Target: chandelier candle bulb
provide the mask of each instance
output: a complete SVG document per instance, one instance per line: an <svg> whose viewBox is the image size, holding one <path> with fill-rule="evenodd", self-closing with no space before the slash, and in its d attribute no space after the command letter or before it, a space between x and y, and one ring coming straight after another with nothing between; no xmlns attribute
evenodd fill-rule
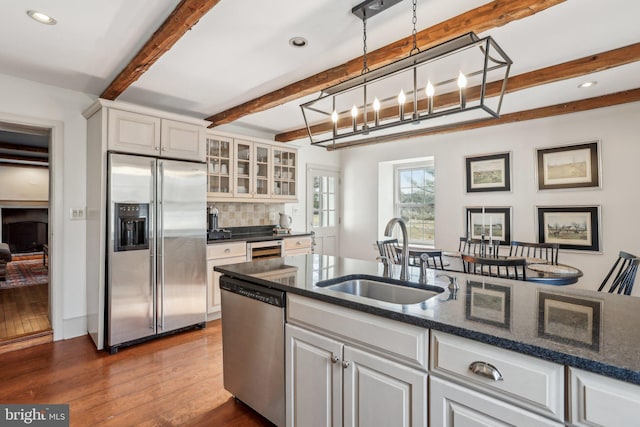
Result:
<svg viewBox="0 0 640 427"><path fill-rule="evenodd" d="M374 122L375 126L379 126L379 117L380 103L377 97L375 97L373 102L374 116Z"/></svg>
<svg viewBox="0 0 640 427"><path fill-rule="evenodd" d="M427 96L428 104L428 114L432 114L433 112L433 98L435 90L431 82L429 81L428 80L425 91Z"/></svg>
<svg viewBox="0 0 640 427"><path fill-rule="evenodd" d="M462 109L466 108L466 96L465 91L466 93L467 80L465 76L460 71L459 76L457 82L458 82L458 86L460 90L460 108Z"/></svg>
<svg viewBox="0 0 640 427"><path fill-rule="evenodd" d="M331 119L333 123L333 131L334 137L337 133L338 117L338 114L336 110L334 110L331 115Z"/></svg>
<svg viewBox="0 0 640 427"><path fill-rule="evenodd" d="M357 132L357 120L358 110L356 106L357 105L354 105L351 110L352 120L353 128L353 132Z"/></svg>
<svg viewBox="0 0 640 427"><path fill-rule="evenodd" d="M402 88L398 96L399 110L399 117L401 121L404 120L404 105L406 101L406 96Z"/></svg>

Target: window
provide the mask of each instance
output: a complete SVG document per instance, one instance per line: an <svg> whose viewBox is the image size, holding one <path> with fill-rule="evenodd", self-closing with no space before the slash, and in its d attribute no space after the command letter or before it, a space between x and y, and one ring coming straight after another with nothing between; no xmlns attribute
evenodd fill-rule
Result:
<svg viewBox="0 0 640 427"><path fill-rule="evenodd" d="M396 164L394 168L394 214L404 220L406 224L410 243L434 245L435 235L435 173L433 161L428 162Z"/></svg>

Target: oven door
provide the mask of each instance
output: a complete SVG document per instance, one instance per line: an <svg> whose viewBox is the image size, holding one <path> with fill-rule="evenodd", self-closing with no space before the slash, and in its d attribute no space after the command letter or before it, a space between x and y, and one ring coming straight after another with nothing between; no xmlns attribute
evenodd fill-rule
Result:
<svg viewBox="0 0 640 427"><path fill-rule="evenodd" d="M247 244L247 261L262 259L278 258L282 257L282 250L283 244L282 240L268 240L270 241L251 242Z"/></svg>

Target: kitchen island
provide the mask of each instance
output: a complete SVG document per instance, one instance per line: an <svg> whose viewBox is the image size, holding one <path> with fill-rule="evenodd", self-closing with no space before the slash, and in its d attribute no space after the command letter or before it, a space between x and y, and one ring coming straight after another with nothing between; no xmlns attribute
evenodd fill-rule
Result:
<svg viewBox="0 0 640 427"><path fill-rule="evenodd" d="M548 286L434 270L429 272L426 283L444 288L441 294L417 304L392 304L322 288L322 282L344 276L358 274L383 276L383 265L374 262L317 255L306 255L217 267L217 271L227 276L258 285L287 292L289 297L287 311L288 325L296 322L294 311L304 313L299 304L319 304L328 309L338 308L365 315L371 320L417 327L427 333L425 354L429 359L429 367L411 361L412 367L430 374L430 415L441 412L432 398L440 392L440 400L453 399L451 393L438 391L441 378L452 380L452 389L468 380L472 394L480 390L490 390L502 380L477 380L465 378L468 373L446 372L446 361L437 357L442 349L459 349L458 354L477 346L480 353L494 349L500 352L496 359L503 360L515 357L514 365L540 361L556 367L560 379L552 380L551 374L543 374L547 382L557 383L555 395L559 403L552 408L541 408L526 402L522 404L512 397L519 391L496 389L495 393L487 392L497 401L506 402L561 423L566 422L576 425L594 421L586 418L586 410L576 406L589 404L590 417L615 413L624 418L624 411L612 411L610 406L601 411L592 405L597 401L606 402L604 390L618 390L623 397L617 396L617 401L636 408L640 401L640 330L635 325L640 324L640 301L635 298L581 290ZM417 285L419 273L418 268L410 268L411 279ZM450 278L456 278L459 290L448 289ZM397 278L400 271L392 268L388 275ZM600 387L599 379L613 382ZM361 342L356 342L355 348L366 348ZM569 403L565 415L564 395ZM291 406L293 397L288 395L287 404ZM526 357L526 361L518 362L516 357ZM288 412L288 420L296 418ZM437 417L432 423L440 424ZM317 329L328 330L320 325Z"/></svg>

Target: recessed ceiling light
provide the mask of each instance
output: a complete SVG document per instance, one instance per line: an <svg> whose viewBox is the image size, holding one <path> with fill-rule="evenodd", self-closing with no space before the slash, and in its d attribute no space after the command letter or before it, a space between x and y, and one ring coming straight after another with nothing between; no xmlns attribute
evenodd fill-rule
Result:
<svg viewBox="0 0 640 427"><path fill-rule="evenodd" d="M587 81L589 82L585 82L579 85L578 84L578 88L586 88L591 87L597 84L597 81Z"/></svg>
<svg viewBox="0 0 640 427"><path fill-rule="evenodd" d="M26 13L33 19L40 23L50 25L54 25L58 22L55 19L48 15L44 13L33 10L28 10Z"/></svg>
<svg viewBox="0 0 640 427"><path fill-rule="evenodd" d="M294 37L289 40L289 44L293 47L298 48L302 48L307 46L308 42L305 38L301 37Z"/></svg>

